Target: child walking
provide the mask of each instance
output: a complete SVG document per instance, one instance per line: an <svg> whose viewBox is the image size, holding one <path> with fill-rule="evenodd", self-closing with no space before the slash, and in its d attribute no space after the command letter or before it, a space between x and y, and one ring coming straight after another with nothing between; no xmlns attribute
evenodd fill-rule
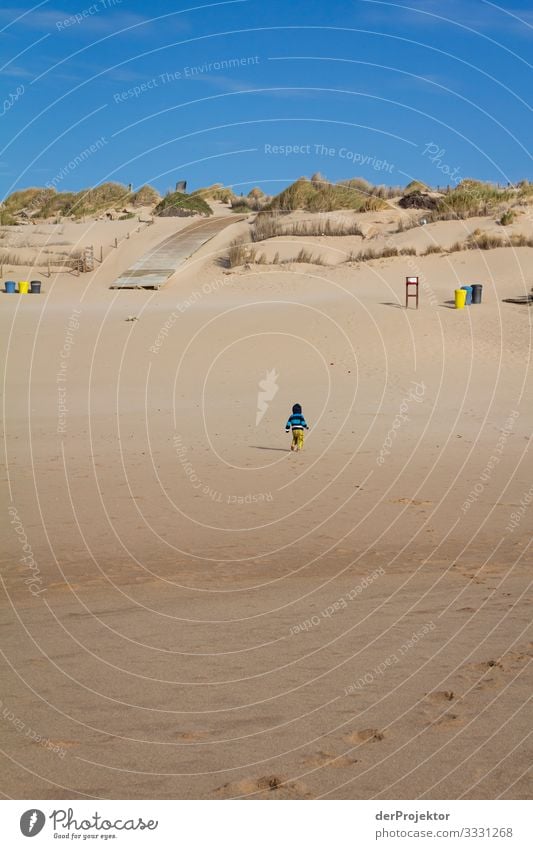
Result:
<svg viewBox="0 0 533 849"><path fill-rule="evenodd" d="M302 408L300 404L294 404L292 408L292 413L287 422L285 428L287 434L292 427L292 436L291 451L299 451L303 449L304 441L304 429L308 430L309 429L306 421L302 413Z"/></svg>

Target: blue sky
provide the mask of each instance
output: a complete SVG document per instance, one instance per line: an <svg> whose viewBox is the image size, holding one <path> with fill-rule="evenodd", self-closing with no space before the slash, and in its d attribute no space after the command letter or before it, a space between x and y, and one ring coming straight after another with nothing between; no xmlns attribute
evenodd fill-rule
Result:
<svg viewBox="0 0 533 849"><path fill-rule="evenodd" d="M76 190L112 179L137 186L150 182L162 191L187 178L189 190L220 181L246 193L256 184L273 194L298 177L320 171L332 180L361 176L375 183L404 184L414 177L436 185L453 184L466 176L503 182L533 177L530 143L533 127L530 92L532 88L533 3L517 0L502 5L482 0L415 0L394 3L363 0L318 2L297 0L232 0L218 3L121 0L47 0L33 4L8 0L0 12L2 87L0 150L1 197L17 189L50 183L60 190Z"/></svg>

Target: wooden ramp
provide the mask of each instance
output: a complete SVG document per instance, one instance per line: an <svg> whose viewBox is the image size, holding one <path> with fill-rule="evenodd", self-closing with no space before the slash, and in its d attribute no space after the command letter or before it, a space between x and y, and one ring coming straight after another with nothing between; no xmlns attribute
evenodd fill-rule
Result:
<svg viewBox="0 0 533 849"><path fill-rule="evenodd" d="M220 216L195 222L166 239L148 253L144 255L130 268L124 272L109 288L144 288L157 289L164 285L168 279L192 254L224 228L243 219L244 216Z"/></svg>

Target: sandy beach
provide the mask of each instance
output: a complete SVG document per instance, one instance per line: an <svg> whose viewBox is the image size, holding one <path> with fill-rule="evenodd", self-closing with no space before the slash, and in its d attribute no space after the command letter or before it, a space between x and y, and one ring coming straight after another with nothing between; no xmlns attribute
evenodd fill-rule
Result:
<svg viewBox="0 0 533 849"><path fill-rule="evenodd" d="M5 784L12 798L435 798L528 798L531 631L531 308L502 302L530 290L530 247L345 262L347 254L374 235L372 244L385 245L395 213L364 213L367 237L278 238L265 242L265 251L291 258L303 244L324 257L325 266L294 263L228 268L224 258L229 241L249 226L233 222L190 259L160 291L112 290L108 287L132 262L191 220L159 219L119 245L92 274L45 277L41 296L1 296L6 530L3 558L1 735ZM396 236L396 244L447 246L480 226L478 219L434 223ZM91 225L66 224L64 236L75 243L112 244L132 222L102 222ZM301 402L310 428L303 453L292 454L284 426L294 402ZM454 288L467 283L483 283L483 303L460 311L453 308ZM404 309L405 275L420 275L420 308Z"/></svg>

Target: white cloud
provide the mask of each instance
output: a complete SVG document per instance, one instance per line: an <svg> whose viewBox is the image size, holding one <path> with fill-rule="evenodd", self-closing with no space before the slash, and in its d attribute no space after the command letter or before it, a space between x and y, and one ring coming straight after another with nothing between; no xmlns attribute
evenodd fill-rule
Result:
<svg viewBox="0 0 533 849"><path fill-rule="evenodd" d="M17 26L43 31L69 33L88 31L95 33L108 33L150 22L148 18L112 7L107 8L103 6L94 13L89 14L78 23L74 22L61 29L61 23L72 19L73 15L80 14L92 7L98 7L98 0L91 2L87 0L87 4L74 11L59 8L37 9L21 17L19 8L9 7L0 9L0 21L5 27L13 23Z"/></svg>
<svg viewBox="0 0 533 849"><path fill-rule="evenodd" d="M36 75L24 67L10 64L2 69L2 75L12 77L25 79L34 77Z"/></svg>
<svg viewBox="0 0 533 849"><path fill-rule="evenodd" d="M496 4L483 0L472 2L465 0L449 0L445 3L440 0L405 0L405 2L389 2L389 0L362 0L358 10L359 24L362 16L369 22L377 24L401 20L411 26L426 27L448 25L469 28L482 34L494 31L501 33L507 32L517 35L530 36L533 31L533 11L529 10L509 8L504 9Z"/></svg>

